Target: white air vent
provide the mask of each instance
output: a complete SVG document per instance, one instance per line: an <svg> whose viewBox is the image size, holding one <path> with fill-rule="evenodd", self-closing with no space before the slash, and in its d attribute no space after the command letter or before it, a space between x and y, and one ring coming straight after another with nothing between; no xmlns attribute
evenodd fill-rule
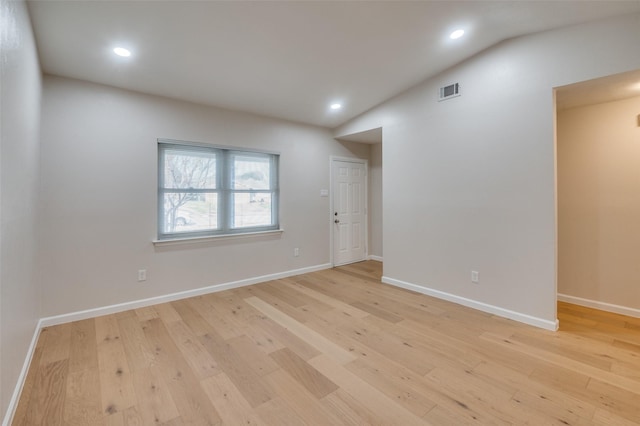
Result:
<svg viewBox="0 0 640 426"><path fill-rule="evenodd" d="M460 88L459 83L455 83L450 85L444 86L439 89L439 101L445 100L448 99L455 97L460 96Z"/></svg>

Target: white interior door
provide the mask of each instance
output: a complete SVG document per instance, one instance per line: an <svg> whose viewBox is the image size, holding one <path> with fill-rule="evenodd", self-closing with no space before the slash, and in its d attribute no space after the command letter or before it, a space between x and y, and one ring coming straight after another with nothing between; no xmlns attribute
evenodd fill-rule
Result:
<svg viewBox="0 0 640 426"><path fill-rule="evenodd" d="M366 192L366 163L353 161L339 160L332 160L332 176L333 186L332 191L333 219L333 265L340 265L365 260L367 253L366 241L367 233Z"/></svg>

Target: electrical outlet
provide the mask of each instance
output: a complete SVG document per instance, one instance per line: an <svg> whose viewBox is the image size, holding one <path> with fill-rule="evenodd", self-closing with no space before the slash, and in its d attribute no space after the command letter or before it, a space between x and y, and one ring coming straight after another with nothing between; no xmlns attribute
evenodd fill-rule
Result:
<svg viewBox="0 0 640 426"><path fill-rule="evenodd" d="M146 269L142 269L138 270L138 280L139 282L146 281L147 278L146 273Z"/></svg>
<svg viewBox="0 0 640 426"><path fill-rule="evenodd" d="M479 283L479 272L477 271L471 271L471 282L476 284Z"/></svg>
<svg viewBox="0 0 640 426"><path fill-rule="evenodd" d="M294 257L298 257L300 253L299 250L300 249L296 247L295 249L294 247Z"/></svg>

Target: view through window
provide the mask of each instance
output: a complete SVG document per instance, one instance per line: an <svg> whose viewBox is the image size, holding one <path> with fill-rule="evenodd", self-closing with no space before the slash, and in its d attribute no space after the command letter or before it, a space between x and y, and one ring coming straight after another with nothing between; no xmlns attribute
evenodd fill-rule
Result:
<svg viewBox="0 0 640 426"><path fill-rule="evenodd" d="M172 142L158 142L159 171L158 234L159 239L183 238L224 234L233 234L278 229L278 155L258 152L237 150L201 145L194 145Z"/></svg>

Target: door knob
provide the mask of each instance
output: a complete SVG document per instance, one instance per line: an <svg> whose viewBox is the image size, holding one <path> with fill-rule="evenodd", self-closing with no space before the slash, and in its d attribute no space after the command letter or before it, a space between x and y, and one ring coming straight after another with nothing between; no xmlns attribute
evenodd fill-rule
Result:
<svg viewBox="0 0 640 426"><path fill-rule="evenodd" d="M338 224L340 222L339 219L335 219L334 222L334 223Z"/></svg>

